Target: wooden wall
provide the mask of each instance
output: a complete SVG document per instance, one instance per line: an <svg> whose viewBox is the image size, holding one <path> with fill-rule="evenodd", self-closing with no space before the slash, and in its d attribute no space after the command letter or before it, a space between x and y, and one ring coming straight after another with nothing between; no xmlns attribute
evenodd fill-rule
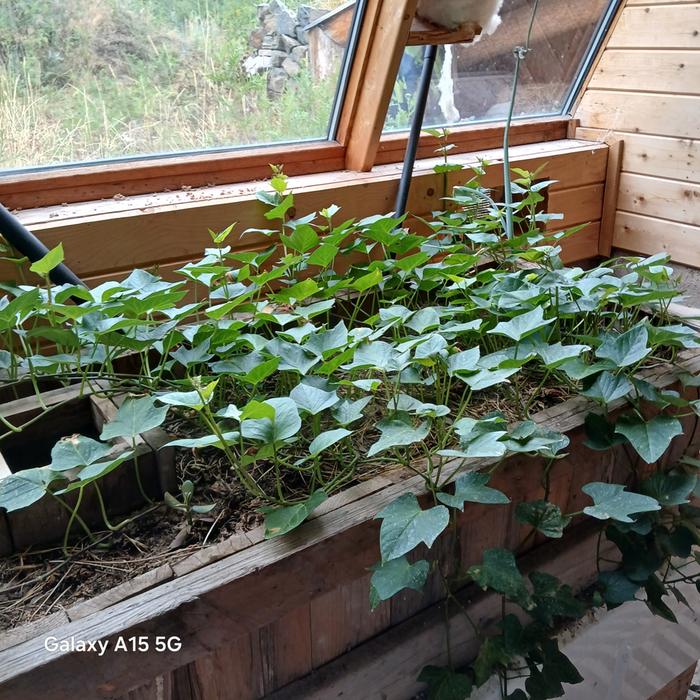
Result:
<svg viewBox="0 0 700 700"><path fill-rule="evenodd" d="M603 141L625 140L618 206L614 228L613 245L618 248L648 254L666 250L679 262L700 268L700 2L693 0L627 0L580 102L576 115L582 125L576 134L582 138Z"/></svg>

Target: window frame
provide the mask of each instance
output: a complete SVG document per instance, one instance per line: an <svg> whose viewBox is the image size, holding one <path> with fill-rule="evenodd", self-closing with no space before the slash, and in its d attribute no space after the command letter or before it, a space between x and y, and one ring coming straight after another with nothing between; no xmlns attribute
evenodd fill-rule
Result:
<svg viewBox="0 0 700 700"><path fill-rule="evenodd" d="M329 139L244 147L213 149L192 153L175 153L162 156L130 157L83 165L60 165L0 174L0 202L13 209L37 208L63 204L261 180L269 176L270 164L281 164L288 175L302 175L343 170L368 171L375 165L402 161L408 137L407 132L382 132L404 48L409 40L418 0L359 0L339 81L337 95L329 126ZM572 117L562 114L519 120L512 125L511 141L514 145L561 139L573 136ZM505 122L481 122L476 124L452 127L451 135L456 154L496 147L502 142ZM573 104L599 51L606 31L623 5L622 0L613 0L595 36L578 80L567 102L567 108ZM437 143L428 135L421 137L419 157L430 157Z"/></svg>

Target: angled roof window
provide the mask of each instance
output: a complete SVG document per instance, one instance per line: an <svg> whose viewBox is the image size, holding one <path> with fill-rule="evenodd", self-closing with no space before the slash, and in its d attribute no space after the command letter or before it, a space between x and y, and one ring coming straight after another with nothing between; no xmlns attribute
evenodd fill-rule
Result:
<svg viewBox="0 0 700 700"><path fill-rule="evenodd" d="M336 116L342 99L347 47L352 47L354 17L362 13L343 0L273 0L263 4L240 0L91 0L89 13L83 0L3 0L0 4L0 170L39 169L50 166L169 155L278 143L328 139L334 135Z"/></svg>
<svg viewBox="0 0 700 700"><path fill-rule="evenodd" d="M533 0L504 0L501 12L501 23L493 33L472 44L456 44L439 50L424 126L445 126L503 120L507 117L513 81L514 47L524 45L533 8ZM540 0L533 31L532 50L522 68L515 111L516 119L560 115L568 111L572 99L618 3L614 0L588 0L584 3L559 0ZM385 127L386 131L408 129L415 104L415 95L422 64L423 48L418 46L406 48Z"/></svg>

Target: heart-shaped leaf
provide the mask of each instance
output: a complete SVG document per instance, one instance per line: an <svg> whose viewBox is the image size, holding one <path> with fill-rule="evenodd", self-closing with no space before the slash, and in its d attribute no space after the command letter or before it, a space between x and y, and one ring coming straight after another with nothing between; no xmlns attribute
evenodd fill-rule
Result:
<svg viewBox="0 0 700 700"><path fill-rule="evenodd" d="M582 491L592 498L594 505L584 508L584 513L592 517L602 520L613 519L621 522L630 523L634 521L630 516L638 513L658 511L661 507L656 499L643 495L626 491L624 486L599 482L593 482L583 486Z"/></svg>
<svg viewBox="0 0 700 700"><path fill-rule="evenodd" d="M263 509L265 516L265 539L269 539L283 535L291 531L303 523L315 509L328 499L328 495L322 490L316 490L306 501L290 506L273 509Z"/></svg>
<svg viewBox="0 0 700 700"><path fill-rule="evenodd" d="M422 423L416 428L410 420L404 420L397 418L381 420L377 425L382 436L369 449L367 456L371 457L384 451L391 448L408 446L412 444L424 441L428 435L430 430L430 425L427 421Z"/></svg>
<svg viewBox="0 0 700 700"><path fill-rule="evenodd" d="M330 430L318 435L309 445L309 451L312 457L318 456L322 452L352 434L352 431L343 428Z"/></svg>
<svg viewBox="0 0 700 700"><path fill-rule="evenodd" d="M305 411L311 415L316 415L338 403L340 400L335 390L327 390L313 385L305 381L303 381L290 392L290 397L297 405L301 410Z"/></svg>
<svg viewBox="0 0 700 700"><path fill-rule="evenodd" d="M490 479L489 475L476 472L470 472L459 476L455 483L455 491L454 495L442 492L438 493L438 500L448 506L463 511L465 502L470 502L484 504L508 504L511 500L503 493L487 486Z"/></svg>
<svg viewBox="0 0 700 700"><path fill-rule="evenodd" d="M388 600L402 590L407 588L417 591L421 591L426 582L429 571L429 563L423 559L411 565L406 557L402 556L398 558L376 564L372 568L373 573L370 584L370 603L373 610L383 601Z"/></svg>
<svg viewBox="0 0 700 700"><path fill-rule="evenodd" d="M299 433L302 423L296 403L291 398L279 397L260 402L265 406L274 410L275 419L267 418L256 418L244 420L241 424L241 432L244 437L272 445L292 439Z"/></svg>
<svg viewBox="0 0 700 700"><path fill-rule="evenodd" d="M581 392L584 396L588 397L600 402L605 405L625 396L633 389L632 385L628 379L622 374L616 375L606 371L599 374L588 388Z"/></svg>
<svg viewBox="0 0 700 700"><path fill-rule="evenodd" d="M636 364L650 353L651 349L648 345L648 333L646 325L638 325L626 332L618 335L609 334L595 353L598 358L610 360L616 367L621 368Z"/></svg>
<svg viewBox="0 0 700 700"><path fill-rule="evenodd" d="M380 548L383 562L399 558L412 550L421 542L430 547L447 526L449 522L449 510L443 506L436 506L427 510L422 510L415 495L411 494L404 494L387 506L376 518L382 520L380 532Z"/></svg>
<svg viewBox="0 0 700 700"><path fill-rule="evenodd" d="M554 319L544 319L544 313L542 307L539 306L531 311L519 315L508 321L499 323L492 329L487 332L491 334L502 335L508 337L517 342L518 342L550 324L554 322Z"/></svg>
<svg viewBox="0 0 700 700"><path fill-rule="evenodd" d="M92 464L105 456L113 449L112 445L99 442L81 435L75 435L63 438L54 446L51 452L52 461L49 468L55 471L64 471Z"/></svg>
<svg viewBox="0 0 700 700"><path fill-rule="evenodd" d="M100 438L106 440L123 437L132 439L141 434L162 425L167 415L168 406L156 406L154 397L147 396L142 398L127 397L119 409L114 419L104 426Z"/></svg>
<svg viewBox="0 0 700 700"><path fill-rule="evenodd" d="M655 499L663 506L674 506L688 503L690 498L698 483L698 476L694 474L688 474L683 472L669 473L658 472L641 483L641 492Z"/></svg>
<svg viewBox="0 0 700 700"><path fill-rule="evenodd" d="M226 446L238 443L240 436L239 432L234 431L232 432L222 432L224 445L220 437L214 434L207 435L197 438L175 440L165 444L163 447L178 447L194 449L199 449L212 447L223 450Z"/></svg>
<svg viewBox="0 0 700 700"><path fill-rule="evenodd" d="M52 470L47 467L40 467L21 471L0 479L0 508L4 508L9 513L29 506L39 500L48 492L51 485L56 481L65 479L64 474Z"/></svg>
<svg viewBox="0 0 700 700"><path fill-rule="evenodd" d="M531 525L539 532L550 538L562 538L565 527L570 523L571 517L563 516L560 508L556 505L543 500L538 501L518 504L516 508L516 519L520 522Z"/></svg>
<svg viewBox="0 0 700 700"><path fill-rule="evenodd" d="M483 552L482 564L471 566L468 571L469 576L484 590L490 589L505 596L510 600L517 603L527 610L534 606L524 578L518 569L514 555L511 551L503 549L490 549Z"/></svg>
<svg viewBox="0 0 700 700"><path fill-rule="evenodd" d="M679 420L673 417L665 415L658 415L648 422L636 415L625 415L620 417L615 427L615 432L625 437L646 463L650 464L655 462L661 457L671 444L673 438L683 433L683 427Z"/></svg>

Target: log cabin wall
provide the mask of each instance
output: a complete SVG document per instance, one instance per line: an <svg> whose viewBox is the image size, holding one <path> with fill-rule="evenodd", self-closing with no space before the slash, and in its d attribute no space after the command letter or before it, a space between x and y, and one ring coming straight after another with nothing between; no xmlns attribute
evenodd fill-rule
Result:
<svg viewBox="0 0 700 700"><path fill-rule="evenodd" d="M612 243L615 248L646 254L667 250L678 263L700 267L700 76L700 1L627 0L582 97L575 116L580 120L579 138L610 142L625 140L619 194Z"/></svg>

